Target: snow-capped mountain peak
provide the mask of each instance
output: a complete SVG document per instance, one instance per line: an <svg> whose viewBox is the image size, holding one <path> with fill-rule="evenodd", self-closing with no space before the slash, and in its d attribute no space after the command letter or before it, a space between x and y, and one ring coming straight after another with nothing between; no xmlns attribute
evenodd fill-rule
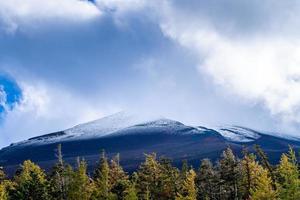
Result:
<svg viewBox="0 0 300 200"><path fill-rule="evenodd" d="M162 117L141 115L125 112L120 112L91 122L81 124L65 130L36 137L27 140L12 144L13 145L31 145L29 144L39 145L47 143L53 143L65 141L83 140L90 139L97 139L105 136L109 137L119 135L145 134L150 135L155 133L179 135L202 134L216 134L223 137L225 139L230 142L247 143L255 141L265 135L273 135L240 126L219 126L215 128L200 126L189 126L177 121ZM290 139L296 140L295 138L285 138ZM281 137L276 135L275 137Z"/></svg>

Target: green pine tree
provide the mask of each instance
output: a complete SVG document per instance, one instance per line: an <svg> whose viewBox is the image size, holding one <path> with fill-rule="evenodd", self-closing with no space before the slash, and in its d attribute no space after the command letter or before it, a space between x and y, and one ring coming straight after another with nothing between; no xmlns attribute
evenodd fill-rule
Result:
<svg viewBox="0 0 300 200"><path fill-rule="evenodd" d="M42 200L40 199L46 200L49 198L47 190L48 186L48 182L47 182L45 173L43 171L40 167L29 160L26 160L21 167L20 175L19 173L14 179L15 185L14 189L11 193L11 199L16 200Z"/></svg>
<svg viewBox="0 0 300 200"><path fill-rule="evenodd" d="M196 174L194 170L192 169L191 169L186 173L186 177L182 184L182 188L180 192L176 198L176 200L196 200L197 196L197 191L195 183Z"/></svg>
<svg viewBox="0 0 300 200"><path fill-rule="evenodd" d="M7 190L6 186L3 182L1 183L0 184L0 200L8 200L9 196L8 197L9 194Z"/></svg>
<svg viewBox="0 0 300 200"><path fill-rule="evenodd" d="M294 150L291 147L288 154L284 154L281 156L280 163L278 167L279 180L280 184L279 189L279 194L281 199L290 200L299 200L300 198L300 181L299 176L298 165L296 157Z"/></svg>
<svg viewBox="0 0 300 200"><path fill-rule="evenodd" d="M110 170L106 155L104 149L101 154L100 159L98 165L95 170L94 175L93 190L92 194L91 199L100 200L110 200L117 199L117 196L112 194L110 190L109 180L109 176Z"/></svg>
<svg viewBox="0 0 300 200"><path fill-rule="evenodd" d="M115 194L118 200L120 200L124 199L125 193L125 189L126 191L130 184L128 177L128 176L124 171L120 164L120 158L118 153L111 161L110 169L109 174L109 184L111 193Z"/></svg>
<svg viewBox="0 0 300 200"><path fill-rule="evenodd" d="M270 163L267 155L260 146L256 145L254 146L256 147L254 147L258 156L259 156L260 160L261 163L263 167L267 170L268 170L268 174L269 174L272 181L272 184L273 190L277 190L277 183L276 178L277 176L274 169L274 165L273 167Z"/></svg>
<svg viewBox="0 0 300 200"><path fill-rule="evenodd" d="M87 175L87 166L85 161L83 160L80 161L78 157L78 162L77 160L78 165L77 170L73 172L71 176L71 180L68 188L67 197L68 200L78 200L78 199L82 200L86 200L90 199L91 193L92 191L90 183L89 178Z"/></svg>
<svg viewBox="0 0 300 200"><path fill-rule="evenodd" d="M0 169L0 200L8 200L9 198L9 191L12 190L13 186L13 184L10 180L6 180L6 176L4 171L2 167Z"/></svg>
<svg viewBox="0 0 300 200"><path fill-rule="evenodd" d="M134 172L131 177L131 180L128 187L127 188L124 192L125 193L124 198L124 200L138 200L137 190L136 189L136 185L138 177L137 173L135 172Z"/></svg>
<svg viewBox="0 0 300 200"><path fill-rule="evenodd" d="M250 190L250 198L248 199L255 200L274 200L278 199L278 197L277 193L273 188L272 184L272 180L270 176L268 174L268 170L265 169L259 165L257 169L256 174L257 178L256 183Z"/></svg>
<svg viewBox="0 0 300 200"><path fill-rule="evenodd" d="M210 199L215 199L217 198L218 188L218 184L217 175L214 169L213 165L209 159L203 159L200 166L199 170L197 174L196 182L198 194L197 193L198 199L205 199L203 200Z"/></svg>
<svg viewBox="0 0 300 200"><path fill-rule="evenodd" d="M220 183L220 194L223 198L228 199L236 200L239 199L240 195L239 190L239 184L241 177L241 172L240 165L238 161L234 155L231 149L228 147L224 152L223 150L222 158L219 163Z"/></svg>
<svg viewBox="0 0 300 200"><path fill-rule="evenodd" d="M179 171L178 169L172 166L172 163L170 159L166 158L162 157L164 158L160 158L159 162L161 169L161 174L159 184L160 192L159 190L160 195L160 199L163 200L175 199L177 192L178 187Z"/></svg>
<svg viewBox="0 0 300 200"><path fill-rule="evenodd" d="M252 193L258 189L258 188L262 188L260 192L266 189L262 189L264 188L268 188L268 186L272 186L272 180L270 184L267 182L271 180L270 177L260 177L262 176L266 176L262 173L266 173L267 176L268 175L268 171L267 171L260 165L258 161L256 161L256 156L245 151L244 153L244 157L241 162L242 170L242 180L240 189L243 194L243 199L249 199L250 197L251 191L253 192ZM274 191L272 187L271 193L273 193L275 190ZM260 181L263 180L263 183Z"/></svg>
<svg viewBox="0 0 300 200"><path fill-rule="evenodd" d="M63 157L61 148L61 144L58 144L56 151L57 151L56 158L57 156L57 162L52 169L52 170L49 177L50 179L49 181L50 185L49 192L52 200L67 200L67 188L70 181L70 177L66 177L66 165L63 160Z"/></svg>
<svg viewBox="0 0 300 200"><path fill-rule="evenodd" d="M138 182L137 186L139 199L143 200L148 199L155 199L155 200L160 198L160 194L161 188L160 189L161 171L161 167L159 163L157 162L156 155L157 154L154 153L146 155L146 159L145 162L140 165L138 172Z"/></svg>

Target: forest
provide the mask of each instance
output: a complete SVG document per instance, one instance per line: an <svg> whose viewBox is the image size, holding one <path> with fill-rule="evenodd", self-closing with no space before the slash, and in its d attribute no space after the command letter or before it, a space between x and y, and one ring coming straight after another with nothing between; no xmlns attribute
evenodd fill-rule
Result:
<svg viewBox="0 0 300 200"><path fill-rule="evenodd" d="M7 178L2 167L0 173L0 199L3 200L170 200L267 200L300 200L300 192L299 165L297 159L297 154L291 146L288 152L282 154L280 159L276 165L270 164L267 156L260 147L256 146L255 151L251 153L245 148L241 158L236 157L230 147L224 150L217 162L213 162L208 159L202 159L200 166L190 166L186 160L182 160L182 167L179 169L173 165L170 159L163 157L157 157L156 153L145 154L145 160L139 166L136 171L130 174L124 171L119 161L120 157L118 154L109 160L104 150L100 154L97 166L91 174L87 173L87 165L83 158L77 158L77 166L74 168L63 160L61 145L58 145L57 152L57 161L52 170L47 173L36 164L29 160L25 160L12 178Z"/></svg>

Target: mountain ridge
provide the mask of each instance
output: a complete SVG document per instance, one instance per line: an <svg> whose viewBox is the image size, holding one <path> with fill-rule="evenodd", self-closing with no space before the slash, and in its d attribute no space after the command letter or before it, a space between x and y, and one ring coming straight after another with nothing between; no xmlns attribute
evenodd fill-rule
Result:
<svg viewBox="0 0 300 200"><path fill-rule="evenodd" d="M84 157L92 169L98 158L101 149L105 149L109 156L117 153L121 153L121 162L126 170L134 170L144 158L144 153L150 153L155 152L159 155L169 157L178 165L183 159L187 159L190 163L195 165L199 164L200 159L209 158L213 160L217 159L224 149L229 146L234 150L237 155L241 155L242 150L245 146L250 152L254 150L254 145L260 145L266 152L269 156L272 162L276 162L281 154L289 149L289 145L293 145L297 151L300 147L300 142L298 138L290 139L263 133L252 129L239 126L222 126L215 128L210 128L202 126L192 126L186 125L178 121L160 117L161 118L154 117L149 120L145 118L138 118L120 113L87 123L81 124L66 130L34 137L11 145L0 150L0 165L4 167L11 175L24 160L29 159L40 164L43 168L47 169L54 164L56 159L55 154L55 150L58 144L62 144L64 157L67 162L75 164L76 156Z"/></svg>
<svg viewBox="0 0 300 200"><path fill-rule="evenodd" d="M154 124L161 125L166 124L170 125L175 124L180 125L199 130L201 133L204 130L216 131L218 133L227 140L234 142L250 142L257 139L262 135L269 135L280 138L292 140L300 141L300 138L290 136L276 135L272 133L259 131L247 127L236 125L224 125L215 127L195 126L186 125L181 122L163 117L143 117L137 116L133 114L129 114L125 112L118 112L118 113L85 123L80 124L68 129L51 133L33 137L22 141L10 144L10 146L19 145L28 143L32 143L34 141L40 141L43 139L49 139L48 143L49 142L58 142L55 140L61 140L61 141L77 139L83 139L99 137L107 136L115 134L122 130L125 130L130 128L143 126L148 125L156 125Z"/></svg>

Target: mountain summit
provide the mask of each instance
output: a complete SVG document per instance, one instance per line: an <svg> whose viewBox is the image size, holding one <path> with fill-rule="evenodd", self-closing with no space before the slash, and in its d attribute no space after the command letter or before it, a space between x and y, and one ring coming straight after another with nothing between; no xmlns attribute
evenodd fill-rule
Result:
<svg viewBox="0 0 300 200"><path fill-rule="evenodd" d="M84 157L92 169L99 156L99 152L103 149L107 150L109 157L120 152L122 165L128 170L134 170L144 157L144 153L156 152L161 156L166 156L172 158L175 164L179 165L182 160L186 159L192 164L199 164L200 159L207 158L216 159L227 146L231 146L234 151L239 154L244 146L248 147L249 151L253 151L254 145L259 145L269 154L271 161L279 158L280 154L287 150L289 145L293 145L296 149L300 148L300 141L295 138L284 138L260 132L247 128L239 126L223 126L216 128L212 128L200 126L189 126L177 121L160 117L139 117L122 112L97 120L76 126L66 130L31 138L27 140L12 144L0 150L0 165L4 166L8 173L13 173L21 162L27 159L37 162L43 167L47 169L56 161L55 150L58 144L62 144L64 158L67 162L74 163L77 156Z"/></svg>

